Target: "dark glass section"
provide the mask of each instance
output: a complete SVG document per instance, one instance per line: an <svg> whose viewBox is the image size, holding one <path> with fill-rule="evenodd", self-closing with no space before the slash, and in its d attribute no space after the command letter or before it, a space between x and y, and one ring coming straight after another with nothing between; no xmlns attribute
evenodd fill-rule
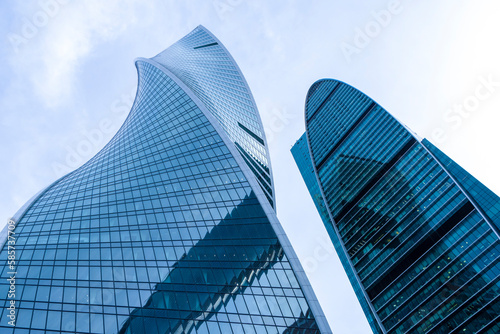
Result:
<svg viewBox="0 0 500 334"><path fill-rule="evenodd" d="M318 164L317 162L317 166L318 171L323 165L338 148L345 140L363 120L368 114L376 105L375 103L371 103L373 104L369 105L365 112L362 113L358 120L355 121L351 126L342 136L326 155Z"/></svg>
<svg viewBox="0 0 500 334"><path fill-rule="evenodd" d="M322 188L333 217L338 217L347 203L353 203L354 199L367 187L373 183L373 178L384 172L386 164L389 164L398 153L403 152L406 146L410 145L411 137L394 119L385 117L383 110L379 107L370 109L369 113L363 117L361 122L349 122L357 126L353 129L346 127L346 131L350 131L351 135L341 141L334 152L329 153L328 158L321 168L317 168L319 178L328 186ZM329 134L331 132L326 127L315 135ZM317 122L326 123L329 117L326 113L324 122L317 117ZM363 109L362 113L366 110L367 106L362 105ZM339 221L339 230L344 226ZM338 138L344 138L340 132ZM314 159L314 147L311 153ZM319 150L317 154L324 155Z"/></svg>
<svg viewBox="0 0 500 334"><path fill-rule="evenodd" d="M491 223L495 225L498 231L500 231L500 197L494 193L480 182L452 160L446 155L426 139L423 139L422 144L429 149L436 158L447 170L453 177L464 189L473 200L481 209L483 213L487 216Z"/></svg>
<svg viewBox="0 0 500 334"><path fill-rule="evenodd" d="M250 156L237 142L235 144L239 152L241 153L244 160L248 165L259 181L259 184L270 204L274 207L274 203L271 194L272 194L272 190L264 180L266 180L270 178L269 174L265 173L263 170L265 166L259 165L257 161Z"/></svg>
<svg viewBox="0 0 500 334"><path fill-rule="evenodd" d="M218 45L218 43L216 42L212 43L211 43L204 45L195 47L192 49L197 49L213 46Z"/></svg>
<svg viewBox="0 0 500 334"><path fill-rule="evenodd" d="M373 101L357 91L346 85L335 82L324 81L315 84L316 89L311 91L306 98L306 111L309 127L309 140L311 145L313 162L317 165L345 133L345 130L351 128L353 123L361 118L362 113L366 111ZM330 113L335 109L347 111L350 114L336 113ZM309 120L309 116L316 107L317 109L313 118ZM326 101L324 94L328 94ZM328 91L335 89L332 93Z"/></svg>
<svg viewBox="0 0 500 334"><path fill-rule="evenodd" d="M195 245L174 265L172 270L164 281L156 286L155 291L142 308L134 310L119 333L142 333L189 332L194 329L198 331L206 329L206 322L214 318L222 309L229 314L233 313L242 317L262 314L262 309L266 307L257 303L258 297L252 297L252 293L245 293L247 289L256 291L263 283L266 272L278 262L283 261L284 253L269 223L257 223L258 220L265 221L265 216L253 193L245 199L201 240ZM307 307L303 311L300 304L293 304L299 312L299 319L290 324L286 332L300 332L301 329L318 330L315 322ZM287 305L268 303L274 315ZM217 322L207 325L211 333L216 332ZM282 282L282 287L292 288L287 280ZM276 301L286 302L283 296L276 296ZM245 329L253 331L248 325ZM224 241L224 248L219 246ZM158 317L159 313L167 316Z"/></svg>
<svg viewBox="0 0 500 334"><path fill-rule="evenodd" d="M344 216L348 212L358 203L377 182L381 179L384 174L388 172L403 155L415 144L416 140L411 137L406 144L386 163L384 163L382 168L373 176L369 182L364 185L364 186L354 198L344 205L342 209L336 217L333 218L337 221L340 221Z"/></svg>
<svg viewBox="0 0 500 334"><path fill-rule="evenodd" d="M499 198L426 140L419 143L407 129L371 99L354 88L335 80L326 79L316 82L311 88L306 99L306 134L303 144L297 143L292 152L335 246L350 278L362 306L366 305L370 312L365 312L375 332L408 333L493 332L498 313L491 313L498 308L500 273L500 244L497 227L500 210ZM316 163L307 168L305 154Z"/></svg>
<svg viewBox="0 0 500 334"><path fill-rule="evenodd" d="M341 85L335 82L336 83L334 83L330 85L321 85L321 88L319 84L318 87L311 88L314 90L318 89L321 90L322 95L323 94L327 94L325 99L323 100L318 100L321 101L318 107L308 115L308 121L310 121L322 108L331 98L332 96Z"/></svg>
<svg viewBox="0 0 500 334"><path fill-rule="evenodd" d="M432 290L424 289L421 295L416 296L413 300L395 314L383 321L389 330L388 333L427 332L437 325L439 326L442 320L449 316L452 311L463 307L464 301L473 298L480 302L480 298L484 289L488 289L492 286L496 285L499 279L494 279L490 286L491 275L498 277L498 254L500 247L497 243L493 250L495 257L489 256L484 256L476 260L462 269L444 284ZM469 312L470 317L480 310L475 309L474 312Z"/></svg>
<svg viewBox="0 0 500 334"><path fill-rule="evenodd" d="M238 121L238 125L250 135L260 143L263 145L265 145L263 139L258 136L249 129L243 125L239 122Z"/></svg>
<svg viewBox="0 0 500 334"><path fill-rule="evenodd" d="M383 275L378 277L378 283L374 284L367 289L367 293L372 299L378 295L383 290L395 279L426 252L433 244L450 231L470 213L474 209L473 205L467 202L447 219L443 224L436 229L426 235L424 239L419 241L412 246L414 247L406 253L396 262L392 264L390 268L385 271Z"/></svg>

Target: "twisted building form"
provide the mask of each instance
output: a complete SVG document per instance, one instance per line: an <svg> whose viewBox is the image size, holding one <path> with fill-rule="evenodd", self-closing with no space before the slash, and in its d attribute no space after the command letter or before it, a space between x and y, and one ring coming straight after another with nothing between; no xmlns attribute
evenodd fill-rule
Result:
<svg viewBox="0 0 500 334"><path fill-rule="evenodd" d="M0 333L92 333L330 333L329 327L297 258L276 217L273 183L268 151L261 121L252 95L240 70L224 46L206 29L199 26L179 41L152 59L137 59L138 79L137 96L128 117L114 138L95 156L83 166L60 179L32 199L14 216L17 254L16 298L9 297L8 268L3 269L0 285L1 304L7 306L15 299L17 314L15 327L10 325L6 306L1 309ZM7 259L7 246L3 246L1 257Z"/></svg>
<svg viewBox="0 0 500 334"><path fill-rule="evenodd" d="M307 95L305 109L306 132L292 148L292 153L374 333L500 333L500 199L428 141L419 139L369 97L352 87L336 80L322 79L313 84Z"/></svg>

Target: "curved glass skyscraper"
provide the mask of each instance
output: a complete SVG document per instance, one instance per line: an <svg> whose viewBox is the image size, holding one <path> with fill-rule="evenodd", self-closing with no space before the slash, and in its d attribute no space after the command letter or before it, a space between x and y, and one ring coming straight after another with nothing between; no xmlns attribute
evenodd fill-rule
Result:
<svg viewBox="0 0 500 334"><path fill-rule="evenodd" d="M292 148L292 152L360 302L375 333L500 333L500 199L428 141L420 140L372 99L349 85L335 80L325 79L314 83L307 94L305 111L306 133Z"/></svg>
<svg viewBox="0 0 500 334"><path fill-rule="evenodd" d="M1 312L0 333L307 333L330 333L328 325L299 262L276 217L272 176L265 136L255 103L241 71L225 48L210 32L200 26L156 57L136 60L139 81L136 98L128 118L113 139L94 157L80 168L60 179L36 196L15 215L16 268L15 297L8 295L11 267L3 268L0 284ZM13 299L16 310L15 328L9 322L9 306ZM8 249L6 244L0 253L7 260Z"/></svg>

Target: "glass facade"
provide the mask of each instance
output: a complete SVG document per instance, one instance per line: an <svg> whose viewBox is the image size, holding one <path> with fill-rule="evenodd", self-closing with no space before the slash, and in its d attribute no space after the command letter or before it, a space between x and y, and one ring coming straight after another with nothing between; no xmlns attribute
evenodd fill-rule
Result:
<svg viewBox="0 0 500 334"><path fill-rule="evenodd" d="M306 99L306 134L291 148L294 157L333 241L372 328L375 333L498 333L500 306L500 281L499 198L426 140L420 142L401 124L369 97L345 83L325 78L312 85Z"/></svg>
<svg viewBox="0 0 500 334"><path fill-rule="evenodd" d="M232 57L222 44L207 30L202 27L198 27L179 41L153 58L151 58L172 72L186 84L204 104L234 143L248 166L255 175L262 190L272 206L274 206L274 192L269 155L266 147L264 131L256 105L243 75Z"/></svg>
<svg viewBox="0 0 500 334"><path fill-rule="evenodd" d="M358 281L347 256L342 246L342 244L331 223L329 218L327 209L320 190L316 177L309 151L306 134L304 133L291 149L292 154L310 194L331 239L334 247L345 270L351 284L372 329L377 330L376 320L364 295L364 291Z"/></svg>
<svg viewBox="0 0 500 334"><path fill-rule="evenodd" d="M244 152L253 157L246 145L258 134L264 143L264 157L268 157L265 139L255 128L261 122L255 109L256 123L243 125L249 130L233 135L223 124L225 115L218 104L209 104L207 91L197 93L183 79L167 69L164 58L162 64L152 59L137 59L136 64L139 79L137 94L132 110L120 130L102 150L82 167L60 179L39 194L16 215L16 288L15 299L17 314L15 326L9 324L9 266L2 267L0 286L0 330L1 334L57 333L330 333L328 325L303 271L277 219L269 197L264 191L258 177L243 156ZM213 36L204 27L198 27L189 35L212 40ZM219 76L233 77L234 63L226 63L227 72L220 68ZM233 97L227 86L226 103L231 106ZM218 62L209 55L194 61ZM8 249L4 244L0 256L7 261ZM192 49L203 54L210 46ZM189 79L194 81L201 72L192 72ZM234 86L236 92L246 87ZM253 101L249 89L245 93ZM240 110L227 107L237 114Z"/></svg>

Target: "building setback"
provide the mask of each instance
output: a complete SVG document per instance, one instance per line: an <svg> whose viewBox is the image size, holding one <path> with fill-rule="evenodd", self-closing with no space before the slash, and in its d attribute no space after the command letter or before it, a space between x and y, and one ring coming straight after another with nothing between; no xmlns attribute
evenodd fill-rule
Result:
<svg viewBox="0 0 500 334"><path fill-rule="evenodd" d="M292 153L374 333L500 333L500 240L500 199L428 141L417 137L369 97L347 84L331 79L323 79L314 83L307 94L305 112L306 132L292 148Z"/></svg>
<svg viewBox="0 0 500 334"><path fill-rule="evenodd" d="M260 117L245 79L228 51L208 30L201 26L152 59L137 58L138 90L132 109L120 130L101 151L83 166L58 180L33 198L12 218L15 223L17 267L15 298L9 297L8 267L4 266L0 283L0 333L6 333L292 333L331 333L306 276L276 216L272 175L267 146ZM15 299L17 316L15 328L8 324L8 304ZM7 246L3 245L0 258L7 260Z"/></svg>

